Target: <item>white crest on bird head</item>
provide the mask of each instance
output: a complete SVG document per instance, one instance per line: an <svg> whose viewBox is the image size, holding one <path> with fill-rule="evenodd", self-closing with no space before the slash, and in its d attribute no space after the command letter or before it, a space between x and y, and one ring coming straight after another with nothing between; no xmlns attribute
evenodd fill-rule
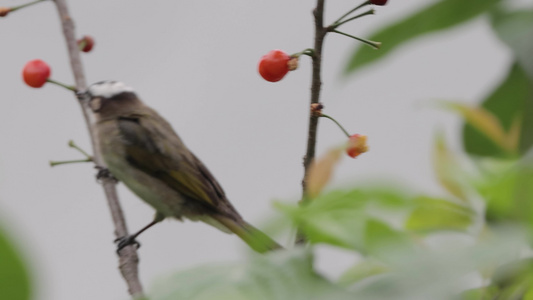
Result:
<svg viewBox="0 0 533 300"><path fill-rule="evenodd" d="M87 91L93 97L97 97L110 98L125 92L134 92L133 88L127 85L122 82L116 81L101 81L90 85Z"/></svg>

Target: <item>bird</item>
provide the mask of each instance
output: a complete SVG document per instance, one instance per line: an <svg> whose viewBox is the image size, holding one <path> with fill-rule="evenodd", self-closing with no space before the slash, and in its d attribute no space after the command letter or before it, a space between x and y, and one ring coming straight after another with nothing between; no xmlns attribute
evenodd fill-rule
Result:
<svg viewBox="0 0 533 300"><path fill-rule="evenodd" d="M94 126L98 140L97 145L108 170L114 178L126 185L137 196L155 209L156 213L153 221L133 235L120 238L117 252L128 245L135 244L139 245L135 238L143 231L166 218L185 219L207 223L227 233L236 234L255 251L262 253L283 248L268 236L245 221L229 201L222 187L205 165L187 147L168 122L154 110L143 103L133 88L119 81L106 80L95 83L79 94L87 100L94 119Z"/></svg>

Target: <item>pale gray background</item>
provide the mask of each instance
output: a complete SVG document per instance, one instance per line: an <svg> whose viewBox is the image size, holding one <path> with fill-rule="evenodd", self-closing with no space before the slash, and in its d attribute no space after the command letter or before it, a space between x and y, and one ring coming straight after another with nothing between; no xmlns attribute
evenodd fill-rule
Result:
<svg viewBox="0 0 533 300"><path fill-rule="evenodd" d="M294 53L311 46L313 30L311 10L316 1L267 1L233 0L159 1L94 0L69 2L79 35L90 34L97 40L94 52L82 55L89 83L111 78L121 80L134 87L142 99L168 119L188 145L209 167L222 184L233 203L249 222L261 226L275 213L271 206L272 199L296 201L299 196L306 137L310 75L310 60L303 56L300 68L275 85L262 80L256 72L257 60L271 49L279 48ZM51 3L43 3L0 20L1 68L0 137L0 223L14 235L33 269L37 286L35 299L127 299L124 283L118 272L110 216L99 185L94 180L95 172L90 164L68 165L50 169L47 161L82 158L66 146L71 138L85 148L89 147L88 137L76 99L64 90L48 84L43 89L31 89L23 84L20 74L25 61L37 58L47 61L53 68L52 77L58 81L73 82L55 8ZM448 99L477 103L502 79L511 60L510 51L492 35L485 18L481 18L464 26L408 44L387 59L343 81L339 73L357 42L331 34L326 39L322 99L327 113L341 121L349 131L368 135L371 151L355 160L345 159L336 173L334 185L353 184L369 178L390 178L425 192L444 194L433 176L430 160L432 138L438 128L443 129L455 149L459 149L460 118L427 106L431 99ZM199 223L167 221L141 236L140 273L146 289L157 276L203 263L237 260L247 253L246 247L236 238ZM377 7L377 15L346 26L343 31L362 36L415 10L432 0L390 0L386 7ZM152 218L153 211L120 185L119 190L130 230L136 230ZM338 252L323 250L318 257L321 271L333 277L353 259ZM319 133L318 154L344 141L342 133L328 120L321 120ZM332 21L359 1L336 0L327 2L327 20ZM0 6L12 6L24 1L0 1ZM530 0L515 3L532 4Z"/></svg>

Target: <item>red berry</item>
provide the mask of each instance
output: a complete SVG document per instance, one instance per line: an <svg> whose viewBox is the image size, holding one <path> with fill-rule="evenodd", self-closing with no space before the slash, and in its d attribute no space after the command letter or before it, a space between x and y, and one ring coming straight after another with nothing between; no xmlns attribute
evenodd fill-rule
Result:
<svg viewBox="0 0 533 300"><path fill-rule="evenodd" d="M266 80L270 82L276 82L280 80L288 73L289 69L288 63L291 57L286 53L280 50L272 50L262 57L259 63L258 70L261 76Z"/></svg>
<svg viewBox="0 0 533 300"><path fill-rule="evenodd" d="M370 2L375 5L377 5L382 6L387 4L388 0L371 0Z"/></svg>
<svg viewBox="0 0 533 300"><path fill-rule="evenodd" d="M350 157L355 158L361 154L368 151L368 147L366 143L367 137L364 135L356 134L349 136L349 140L347 145L346 152Z"/></svg>
<svg viewBox="0 0 533 300"><path fill-rule="evenodd" d="M79 49L84 52L90 52L92 49L94 45L94 40L91 36L85 35L81 39L77 41L79 47L83 47Z"/></svg>
<svg viewBox="0 0 533 300"><path fill-rule="evenodd" d="M41 60L38 59L27 62L23 69L22 75L25 83L31 87L38 88L42 87L50 76L51 70L47 63Z"/></svg>
<svg viewBox="0 0 533 300"><path fill-rule="evenodd" d="M8 14L11 10L11 8L7 7L0 7L0 17L4 17L8 15Z"/></svg>

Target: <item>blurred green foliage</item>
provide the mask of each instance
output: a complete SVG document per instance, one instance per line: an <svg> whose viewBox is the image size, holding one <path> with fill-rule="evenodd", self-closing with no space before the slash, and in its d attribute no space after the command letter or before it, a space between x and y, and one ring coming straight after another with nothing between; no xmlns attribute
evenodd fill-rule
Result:
<svg viewBox="0 0 533 300"><path fill-rule="evenodd" d="M436 178L443 186L444 195L426 195L405 187L399 188L384 184L351 186L320 193L322 186L316 189L318 195L303 205L281 202L275 203L275 207L288 223L302 230L310 244L305 247L291 247L263 255L251 254L239 262L201 266L163 277L151 288L150 300L256 299L275 300L321 299L396 300L446 300L450 299L479 300L500 300L533 299L533 263L531 247L533 243L533 86L533 10L512 11L507 8L505 0L436 0L418 12L377 31L370 39L383 42L382 50L376 51L364 46L355 51L345 70L346 74L354 73L364 66L378 61L406 43L421 36L454 27L482 15L489 17L491 28L514 55L514 59L500 85L474 108L458 103L448 103L446 107L464 116L463 142L465 153L452 153L442 135L436 135L433 157ZM29 299L31 294L29 275L22 259L9 239L0 230L0 299L19 300ZM315 267L315 255L318 244L338 247L353 255L356 264L348 263L337 279L325 278ZM329 163L328 172L334 167Z"/></svg>
<svg viewBox="0 0 533 300"><path fill-rule="evenodd" d="M448 194L436 196L417 193L414 189L393 187L382 183L371 186L359 185L323 192L301 206L288 202L275 202L275 208L289 221L304 232L310 243L309 247L284 250L261 256L252 255L240 263L201 267L171 275L161 280L154 286L151 299L305 299L446 300L450 299L481 300L533 299L533 263L531 258L533 238L533 90L533 10L509 11L504 0L441 0L432 3L417 13L377 31L370 39L383 42L383 47L379 52L363 46L355 51L345 71L349 74L386 56L405 43L426 34L454 27L482 15L490 17L491 29L514 52L515 60L501 84L477 107L469 107L459 103L446 103L446 107L464 117L463 141L465 153L452 152L441 134L436 136L433 157L436 178ZM314 268L314 255L317 245L337 246L352 254L357 263L347 265L337 280L326 279ZM329 173L335 164L330 164L322 170Z"/></svg>
<svg viewBox="0 0 533 300"><path fill-rule="evenodd" d="M495 115L506 129L510 129L514 121L519 124L520 132L517 152L522 155L530 149L533 144L533 29L533 9L529 10L509 11L502 8L492 10L491 19L492 26L497 36L507 45L514 54L516 61L511 67L507 76L496 90L482 102L482 106ZM504 157L508 156L497 148L468 124L466 124L464 130L464 143L466 151L472 154L484 156L495 156Z"/></svg>
<svg viewBox="0 0 533 300"><path fill-rule="evenodd" d="M176 273L159 281L152 289L151 299L292 299L403 299L407 300L424 299L522 299L533 290L533 264L523 256L533 238L531 199L533 188L533 178L526 163L517 160L503 162L495 158L493 163L483 163L467 185L471 189L465 202L452 194L442 197L427 196L388 186L358 186L324 193L303 206L276 202L276 207L280 212L303 230L311 243L310 247L283 250L260 256L252 253L249 258L239 263L206 266ZM315 246L321 243L350 250L355 257L362 256L355 265L347 265L344 272L336 282L324 278L313 267ZM441 241L436 245L432 243L432 238Z"/></svg>
<svg viewBox="0 0 533 300"><path fill-rule="evenodd" d="M382 48L377 51L363 45L355 50L345 70L346 75L359 71L361 67L378 61L406 43L429 33L452 28L458 25L472 20L481 15L489 16L494 34L507 44L517 60L509 67L510 71L499 86L487 98L482 101L481 107L494 115L505 131L509 131L514 124L519 132L518 146L512 152L503 145L495 144L491 137L479 132L474 124L465 123L463 138L464 147L467 152L474 155L492 157L496 156L504 158L519 154L523 155L533 144L533 9L508 10L507 4L511 1L499 0L442 0L431 4L418 12L402 20L395 22L371 35L369 39L383 42Z"/></svg>
<svg viewBox="0 0 533 300"><path fill-rule="evenodd" d="M0 299L19 300L25 300L30 299L31 293L31 289L30 278L25 264L21 256L10 238L0 229Z"/></svg>
<svg viewBox="0 0 533 300"><path fill-rule="evenodd" d="M502 0L441 0L431 4L418 12L406 18L393 23L386 27L379 30L368 38L374 41L382 42L382 46L378 51L366 46L357 47L346 66L345 70L345 74L350 74L356 72L362 67L378 61L387 56L395 50L410 41L433 32L448 29L463 23L469 21L490 10Z"/></svg>
<svg viewBox="0 0 533 300"><path fill-rule="evenodd" d="M533 144L533 89L532 80L526 74L522 67L517 63L515 63L501 84L482 102L481 106L494 115L506 131L510 131L514 122L518 122L520 130L518 147L515 152L515 155L507 152L493 142L486 136L481 133L471 124L465 123L463 134L463 143L466 151L471 154L479 156L496 157L504 158L515 156L516 154L523 155Z"/></svg>
<svg viewBox="0 0 533 300"><path fill-rule="evenodd" d="M331 299L346 300L351 299L348 292L339 289L333 284L314 272L312 264L312 256L310 251L303 249L290 250L274 252L263 256L254 253L246 262L239 263L204 266L175 274L161 280L153 287L153 292L150 297L151 300L198 299L208 300L213 299L234 299L281 300L289 299L296 300Z"/></svg>

